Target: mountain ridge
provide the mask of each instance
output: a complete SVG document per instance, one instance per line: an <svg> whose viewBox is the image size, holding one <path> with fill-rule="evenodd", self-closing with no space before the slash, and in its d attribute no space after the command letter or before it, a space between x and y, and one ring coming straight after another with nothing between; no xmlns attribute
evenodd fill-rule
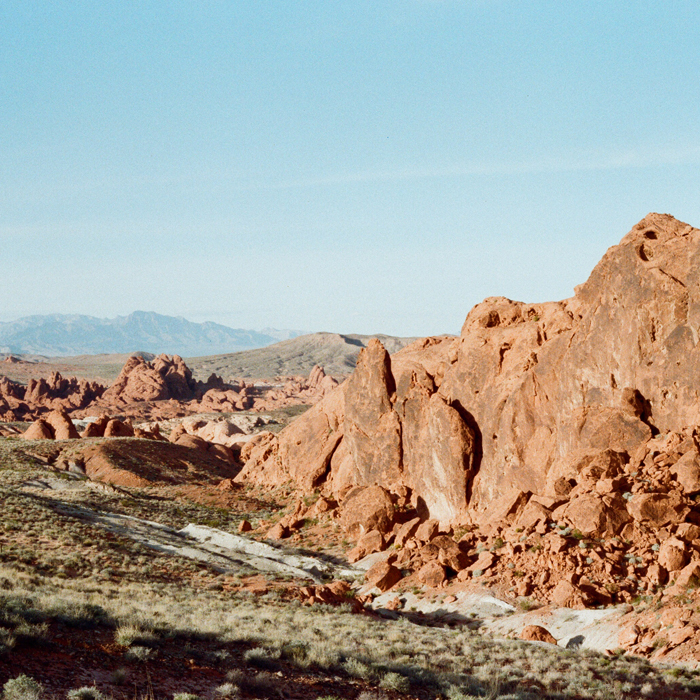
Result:
<svg viewBox="0 0 700 700"><path fill-rule="evenodd" d="M11 354L38 355L65 357L78 355L131 353L138 350L157 354L164 353L185 356L199 356L227 353L263 347L278 342L280 338L297 337L302 332L291 330L265 329L265 332L230 327L212 322L195 323L180 316L168 316L153 312L135 311L128 315L104 318L78 314L60 314L32 315L8 322L0 322L0 352Z"/></svg>

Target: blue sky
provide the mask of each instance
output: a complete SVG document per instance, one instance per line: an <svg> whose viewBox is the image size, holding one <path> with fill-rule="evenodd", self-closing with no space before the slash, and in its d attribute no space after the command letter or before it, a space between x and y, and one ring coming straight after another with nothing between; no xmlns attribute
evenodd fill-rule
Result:
<svg viewBox="0 0 700 700"><path fill-rule="evenodd" d="M569 297L603 254L649 211L663 211L700 227L700 6L695 2L526 2L466 0L147 2L3 1L0 14L0 321L37 313L80 313L110 317L141 309L240 326L416 335L458 331L470 307L488 295L536 302Z"/></svg>

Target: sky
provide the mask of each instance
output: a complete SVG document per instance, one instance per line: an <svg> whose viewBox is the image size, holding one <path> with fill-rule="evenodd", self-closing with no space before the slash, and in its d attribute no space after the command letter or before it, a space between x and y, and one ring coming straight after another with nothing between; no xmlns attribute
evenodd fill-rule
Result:
<svg viewBox="0 0 700 700"><path fill-rule="evenodd" d="M35 314L76 313L108 317L144 310L244 328L419 335L458 333L469 309L488 295L537 302L570 297L604 253L650 211L666 212L700 228L700 4L680 1L350 0L122 1L2 0L0 16L0 322Z"/></svg>

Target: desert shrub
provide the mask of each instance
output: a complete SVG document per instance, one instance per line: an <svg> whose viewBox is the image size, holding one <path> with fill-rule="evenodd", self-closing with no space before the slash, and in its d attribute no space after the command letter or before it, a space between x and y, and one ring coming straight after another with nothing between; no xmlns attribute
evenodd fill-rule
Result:
<svg viewBox="0 0 700 700"><path fill-rule="evenodd" d="M152 635L150 633L146 632L136 625L130 624L120 625L115 632L115 643L121 646L129 647L137 641L144 641L152 639Z"/></svg>
<svg viewBox="0 0 700 700"><path fill-rule="evenodd" d="M173 696L173 700L199 700L199 696L195 694L191 693L184 692L182 693L175 693Z"/></svg>
<svg viewBox="0 0 700 700"><path fill-rule="evenodd" d="M379 684L381 688L393 690L406 693L410 690L410 681L407 677L395 672L387 672L381 679Z"/></svg>
<svg viewBox="0 0 700 700"><path fill-rule="evenodd" d="M132 646L126 654L126 658L137 661L144 662L148 660L152 656L153 650L147 647L139 646Z"/></svg>
<svg viewBox="0 0 700 700"><path fill-rule="evenodd" d="M358 678L366 681L375 679L376 674L375 670L368 664L363 662L358 659L352 657L343 662L343 669L352 677Z"/></svg>
<svg viewBox="0 0 700 700"><path fill-rule="evenodd" d="M240 684L240 689L249 694L268 694L277 693L279 680L272 674L266 671L262 671L253 676L244 676Z"/></svg>
<svg viewBox="0 0 700 700"><path fill-rule="evenodd" d="M235 684L230 682L226 682L215 689L215 691L219 696L228 700L232 700L240 696L240 687Z"/></svg>
<svg viewBox="0 0 700 700"><path fill-rule="evenodd" d="M16 642L16 638L10 630L0 627L0 654L14 647Z"/></svg>
<svg viewBox="0 0 700 700"><path fill-rule="evenodd" d="M68 700L104 700L105 696L94 686L86 686L68 691L67 696Z"/></svg>
<svg viewBox="0 0 700 700"><path fill-rule="evenodd" d="M278 661L280 653L261 647L246 650L244 657L247 664L258 668L270 670L278 668Z"/></svg>
<svg viewBox="0 0 700 700"><path fill-rule="evenodd" d="M8 680L3 687L3 700L38 700L42 697L44 690L41 684L32 678L23 674L15 678Z"/></svg>

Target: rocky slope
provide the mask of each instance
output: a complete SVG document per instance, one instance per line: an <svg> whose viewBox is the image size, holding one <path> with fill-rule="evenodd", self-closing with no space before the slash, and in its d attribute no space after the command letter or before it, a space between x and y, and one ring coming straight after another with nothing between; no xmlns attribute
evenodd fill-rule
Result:
<svg viewBox="0 0 700 700"><path fill-rule="evenodd" d="M379 338L390 353L397 351L417 339L381 335L373 336L352 334L344 335L333 333L313 333L286 340L264 348L208 357L188 358L188 363L196 378L203 379L213 372L228 380L232 378L264 378L269 379L276 376L308 375L314 365L322 366L330 376L345 377L353 371L359 353L373 337Z"/></svg>
<svg viewBox="0 0 700 700"><path fill-rule="evenodd" d="M464 579L490 572L526 592L570 606L624 599L641 589L653 592L669 582L689 583L700 571L700 513L694 501L700 490L700 456L696 431L700 421L696 376L700 362L697 334L700 323L700 231L666 215L650 214L605 255L571 300L535 305L490 297L469 312L459 338L429 338L414 343L391 357L377 340L361 351L353 377L278 435L251 447L238 481L271 484L293 481L302 489L317 488L344 511L358 513L346 522L355 538L374 532L371 550L414 542L407 553L395 556L395 568L423 573L423 579L439 583L457 572ZM439 532L469 531L460 544L430 547ZM420 523L433 522L432 530L416 534ZM360 518L359 514L375 513L374 519Z"/></svg>

